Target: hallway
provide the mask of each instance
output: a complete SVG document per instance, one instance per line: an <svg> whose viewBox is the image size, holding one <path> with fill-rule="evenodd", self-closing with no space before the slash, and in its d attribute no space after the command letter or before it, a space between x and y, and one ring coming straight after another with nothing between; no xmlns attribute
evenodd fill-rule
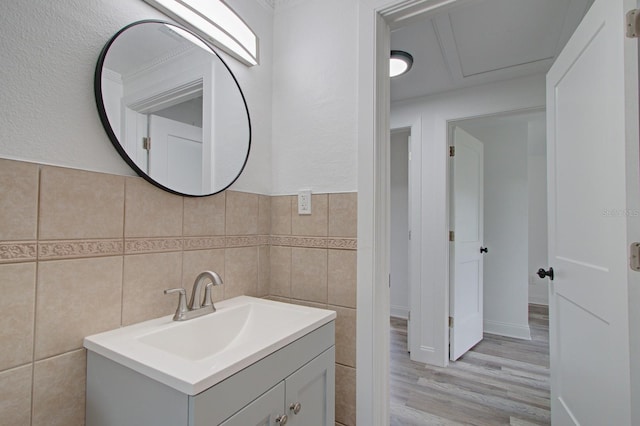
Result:
<svg viewBox="0 0 640 426"><path fill-rule="evenodd" d="M539 305L529 305L529 318L532 340L528 341L487 334L481 342L457 361L444 368L423 365L410 361L407 351L407 321L391 318L391 359L390 363L391 377L391 426L446 425L550 425L549 397L549 366L548 307Z"/></svg>

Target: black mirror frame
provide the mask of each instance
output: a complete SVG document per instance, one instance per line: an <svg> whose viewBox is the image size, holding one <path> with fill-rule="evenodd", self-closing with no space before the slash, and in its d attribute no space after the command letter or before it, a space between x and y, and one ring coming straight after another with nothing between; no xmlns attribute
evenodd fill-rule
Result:
<svg viewBox="0 0 640 426"><path fill-rule="evenodd" d="M227 64L222 58L208 42L196 34L184 27L175 23L161 20L140 20L127 25L114 34L109 40L103 48L98 58L94 78L94 93L99 116L103 126L111 142L120 155L126 162L138 175L157 187L170 193L177 195L189 197L207 197L224 191L230 187L241 175L247 163L251 149L252 137L252 131L251 120L247 103L243 92L235 76ZM174 190L163 185L152 178L138 166L123 148L110 123L104 106L104 102L102 94L102 71L105 59L110 47L120 35L133 26L149 23L167 24L174 26L186 31L196 37L211 49L212 53L221 61L233 79L238 89L244 105L247 116L247 121L249 137L246 156L242 165L236 176L223 188L215 192L204 194L187 194Z"/></svg>

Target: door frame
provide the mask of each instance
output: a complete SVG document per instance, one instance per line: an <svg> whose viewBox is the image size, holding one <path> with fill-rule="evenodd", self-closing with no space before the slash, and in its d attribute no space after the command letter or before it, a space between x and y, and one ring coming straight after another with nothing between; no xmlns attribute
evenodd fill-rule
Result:
<svg viewBox="0 0 640 426"><path fill-rule="evenodd" d="M358 6L358 64L357 69L358 83L358 120L357 127L358 163L358 184L357 325L356 415L359 423L375 426L389 424L389 358L390 354L389 331L390 298L389 291L389 191L390 101L388 67L388 58L390 47L390 28L402 26L454 6L466 3L474 0L361 0ZM443 336L448 333L448 271L444 271L447 277L437 297L445 315L438 315L444 324L437 327ZM478 113L463 112L461 117L437 117L438 125L435 140L442 140L442 149L446 149L448 122L472 117ZM516 107L500 111L481 111L479 115L520 109ZM412 134L421 135L420 139L414 138L414 146L421 145L422 134L412 130ZM420 303L411 289L412 303ZM447 252L449 244L442 239L443 249ZM442 356L442 364L446 365L448 357ZM442 229L443 236L448 234L448 229ZM425 230L420 231L421 241ZM544 107L544 103L534 107ZM414 319L420 317L413 313ZM442 337L440 344L445 345ZM411 321L415 324L421 321Z"/></svg>

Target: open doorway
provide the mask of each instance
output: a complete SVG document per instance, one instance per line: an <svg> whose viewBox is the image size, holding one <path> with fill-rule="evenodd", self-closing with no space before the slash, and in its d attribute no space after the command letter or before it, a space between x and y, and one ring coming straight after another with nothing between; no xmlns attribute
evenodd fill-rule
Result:
<svg viewBox="0 0 640 426"><path fill-rule="evenodd" d="M484 148L482 184L477 193L483 195L477 204L484 206L479 214L470 216L472 208L463 206L465 215L456 214L455 200L472 201L470 191L455 197L456 182L450 182L451 195L452 229L456 227L456 218L461 217L469 222L478 215L482 222L476 223L478 233L482 238L476 242L464 243L471 238L457 231L451 246L450 262L458 264L454 248L459 245L471 244L472 257L483 263L466 263L482 275L474 289L481 292L477 304L461 303L456 307L455 290L457 275L451 272L450 313L452 317L452 344L457 326L476 329L475 338L463 335L469 343L463 350L459 350L451 359L456 359L483 337L482 332L509 337L531 340L531 331L529 325L529 303L547 305L547 282L536 275L537 267L547 259L546 126L544 109L501 114L451 122L450 134L454 136L452 143L456 149L450 165L453 170L467 138ZM467 289L462 294L475 294ZM482 313L479 319L474 317L477 312ZM467 324L475 319L476 324Z"/></svg>

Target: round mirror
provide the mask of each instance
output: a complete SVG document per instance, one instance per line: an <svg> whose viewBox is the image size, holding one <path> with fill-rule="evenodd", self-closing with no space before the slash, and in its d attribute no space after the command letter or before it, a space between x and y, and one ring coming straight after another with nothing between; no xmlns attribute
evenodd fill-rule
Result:
<svg viewBox="0 0 640 426"><path fill-rule="evenodd" d="M100 117L107 133L118 152L137 173L155 185L173 193L191 196L206 196L225 190L238 178L247 161L251 139L251 128L248 110L244 96L234 76L224 61L199 37L182 27L161 21L140 21L123 28L108 42L99 57L95 75L95 93Z"/></svg>

